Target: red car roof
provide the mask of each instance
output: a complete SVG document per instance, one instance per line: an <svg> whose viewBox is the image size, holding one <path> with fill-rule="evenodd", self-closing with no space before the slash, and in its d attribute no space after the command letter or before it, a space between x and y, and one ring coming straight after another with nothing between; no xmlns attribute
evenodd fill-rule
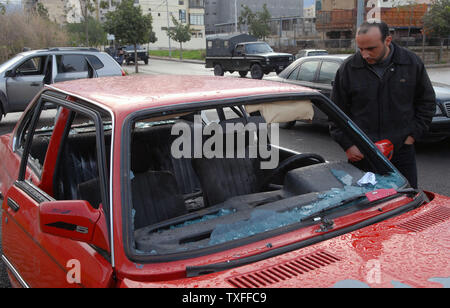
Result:
<svg viewBox="0 0 450 308"><path fill-rule="evenodd" d="M95 102L116 112L120 111L128 113L148 108L166 106L190 102L215 100L231 98L284 93L297 93L315 91L308 88L276 82L239 78L205 76L149 75L132 75L123 77L109 77L90 79L84 79L53 84L46 87L59 90L76 97Z"/></svg>

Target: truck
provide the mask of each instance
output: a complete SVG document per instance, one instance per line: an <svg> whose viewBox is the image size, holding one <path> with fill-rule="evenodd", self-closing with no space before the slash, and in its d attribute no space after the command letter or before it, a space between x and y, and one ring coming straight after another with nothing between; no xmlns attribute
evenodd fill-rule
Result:
<svg viewBox="0 0 450 308"><path fill-rule="evenodd" d="M129 45L121 47L124 52L124 60L128 66L131 62L135 62L135 50L134 45ZM144 61L145 64L148 64L149 56L147 50L146 50L139 45L136 46L137 58L138 62L139 60Z"/></svg>
<svg viewBox="0 0 450 308"><path fill-rule="evenodd" d="M262 79L264 75L273 72L279 73L292 63L294 59L293 54L283 53L277 53L265 42L259 41L253 36L246 34L240 34L227 36L218 35L208 36L206 39L207 50L206 48L205 68L214 68L214 76L223 76L226 71L231 73L238 71L241 77L246 77L249 71L253 79Z"/></svg>

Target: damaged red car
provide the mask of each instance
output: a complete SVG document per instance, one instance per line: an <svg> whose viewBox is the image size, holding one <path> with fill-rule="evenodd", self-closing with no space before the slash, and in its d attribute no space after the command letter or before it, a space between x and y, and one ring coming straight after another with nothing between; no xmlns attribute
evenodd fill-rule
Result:
<svg viewBox="0 0 450 308"><path fill-rule="evenodd" d="M0 136L0 191L2 199L2 257L13 287L246 287L399 287L440 287L449 285L450 198L430 192L414 190L377 147L326 97L311 89L265 81L235 78L179 76L129 76L71 81L46 86L30 104L11 134ZM346 161L331 161L326 150L311 151L307 140L299 139L296 152L280 146L278 123L293 121L309 122L319 110L345 130L369 161L373 169L362 171Z"/></svg>

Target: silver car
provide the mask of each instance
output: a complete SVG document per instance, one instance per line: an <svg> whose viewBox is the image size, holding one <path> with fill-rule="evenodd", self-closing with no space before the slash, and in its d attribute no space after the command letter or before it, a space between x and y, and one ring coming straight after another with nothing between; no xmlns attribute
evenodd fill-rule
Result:
<svg viewBox="0 0 450 308"><path fill-rule="evenodd" d="M50 49L35 50L23 52L18 54L14 57L0 65L0 122L3 116L10 112L24 111L28 104L45 84L49 84L64 81L89 77L89 70L94 70L94 77L115 76L123 76L125 73L115 60L106 53L97 50L93 48L48 48Z"/></svg>

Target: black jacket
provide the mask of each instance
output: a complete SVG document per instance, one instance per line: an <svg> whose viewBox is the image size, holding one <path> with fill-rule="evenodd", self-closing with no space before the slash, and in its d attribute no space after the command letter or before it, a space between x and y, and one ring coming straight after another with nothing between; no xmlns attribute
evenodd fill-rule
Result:
<svg viewBox="0 0 450 308"><path fill-rule="evenodd" d="M382 79L377 75L361 56L359 52L347 59L339 69L336 75L331 98L369 137L374 142L388 138L394 145L394 149L401 147L407 137L412 136L417 141L428 129L436 109L435 94L431 83L423 63L419 57L410 51L394 44L394 53L390 64ZM346 150L354 144L346 133L332 124L330 131L333 138Z"/></svg>

